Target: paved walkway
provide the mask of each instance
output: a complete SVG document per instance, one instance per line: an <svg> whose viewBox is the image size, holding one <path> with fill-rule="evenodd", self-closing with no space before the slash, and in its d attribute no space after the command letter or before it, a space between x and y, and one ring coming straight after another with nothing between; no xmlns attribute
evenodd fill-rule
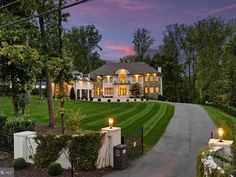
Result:
<svg viewBox="0 0 236 177"><path fill-rule="evenodd" d="M106 177L195 177L195 163L196 155L200 148L206 145L210 137L210 132L212 131L216 132L216 128L214 124L206 112L199 105L187 104L174 103L175 107L175 113L165 133L160 140L158 144L154 146L151 150L142 157L137 160L130 165L127 169L120 171L117 170L105 176Z"/></svg>

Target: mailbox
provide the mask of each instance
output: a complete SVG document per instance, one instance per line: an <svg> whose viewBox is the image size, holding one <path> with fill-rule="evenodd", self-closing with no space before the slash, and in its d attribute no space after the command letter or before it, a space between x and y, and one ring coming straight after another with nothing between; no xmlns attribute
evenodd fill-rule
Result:
<svg viewBox="0 0 236 177"><path fill-rule="evenodd" d="M114 146L114 168L117 169L121 170L127 167L128 162L127 151L127 146L122 144Z"/></svg>

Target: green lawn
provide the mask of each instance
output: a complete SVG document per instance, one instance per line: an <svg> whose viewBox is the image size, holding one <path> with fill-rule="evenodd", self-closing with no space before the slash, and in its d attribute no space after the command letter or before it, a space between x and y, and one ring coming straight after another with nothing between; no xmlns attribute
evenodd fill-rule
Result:
<svg viewBox="0 0 236 177"><path fill-rule="evenodd" d="M174 111L174 106L169 104L153 102L117 103L106 103L90 102L75 100L66 102L66 110L75 111L79 109L88 116L81 121L81 128L87 130L100 130L100 128L107 126L107 119L110 117L115 117L115 126L122 127L122 134L125 135L139 127L144 126L144 138L145 150L150 149L160 138L164 132L169 122L173 115ZM48 117L47 104L46 100L41 101L35 98L33 98L31 102L27 107L26 112L30 117L34 118L37 122L47 124L48 122ZM0 97L0 113L2 112L8 116L13 118L13 111L11 101L8 97ZM59 103L57 100L55 103L55 111L58 112L59 108ZM57 122L59 125L60 120L58 115L57 118Z"/></svg>
<svg viewBox="0 0 236 177"><path fill-rule="evenodd" d="M223 128L225 133L224 134L224 139L231 139L236 140L235 135L233 135L233 127L234 123L236 126L236 117L234 117L230 115L215 107L206 105L202 105L203 108L207 111L209 115L212 119L216 125L217 127L221 127ZM234 144L236 145L236 143L234 140Z"/></svg>

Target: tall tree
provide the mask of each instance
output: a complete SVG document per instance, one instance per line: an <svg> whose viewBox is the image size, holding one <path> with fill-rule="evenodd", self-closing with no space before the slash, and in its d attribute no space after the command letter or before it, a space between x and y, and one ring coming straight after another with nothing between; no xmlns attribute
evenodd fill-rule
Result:
<svg viewBox="0 0 236 177"><path fill-rule="evenodd" d="M86 26L82 26L78 28L74 27L70 30L69 30L65 36L65 40L66 50L70 51L73 57L73 60L75 68L76 69L82 72L88 73L100 66L104 64L105 63L101 60L99 55L96 49L101 50L102 50L100 46L99 45L100 40L101 41L102 37L99 33L99 32L95 27L94 25L88 25Z"/></svg>
<svg viewBox="0 0 236 177"><path fill-rule="evenodd" d="M35 80L35 77L36 73L40 72L40 64L38 60L39 58L38 52L35 50L23 45L8 45L7 43L3 43L3 44L0 48L0 67L1 73L0 75L3 80L11 83L12 96L14 111L15 116L18 117L19 113L19 108L23 109L22 110L22 114L24 114L25 110L25 106L27 101L27 91L29 91L32 87Z"/></svg>
<svg viewBox="0 0 236 177"><path fill-rule="evenodd" d="M154 38L152 37L151 36L149 31L143 28L141 28L137 29L134 33L134 37L133 42L132 42L134 46L134 50L136 51L136 54L141 61L144 61L144 58L146 53L150 47L153 43L154 42Z"/></svg>

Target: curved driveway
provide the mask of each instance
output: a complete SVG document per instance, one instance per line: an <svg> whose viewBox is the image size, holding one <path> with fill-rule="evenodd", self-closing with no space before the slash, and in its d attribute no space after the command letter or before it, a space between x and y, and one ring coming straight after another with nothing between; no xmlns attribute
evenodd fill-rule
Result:
<svg viewBox="0 0 236 177"><path fill-rule="evenodd" d="M116 170L113 172L104 177L195 177L195 163L196 155L200 148L207 145L210 135L210 131L216 132L216 128L214 124L206 112L198 105L188 104L174 103L175 107L175 112L173 117L166 131L158 143L147 153L142 157L137 160L131 164L128 168L121 171Z"/></svg>

